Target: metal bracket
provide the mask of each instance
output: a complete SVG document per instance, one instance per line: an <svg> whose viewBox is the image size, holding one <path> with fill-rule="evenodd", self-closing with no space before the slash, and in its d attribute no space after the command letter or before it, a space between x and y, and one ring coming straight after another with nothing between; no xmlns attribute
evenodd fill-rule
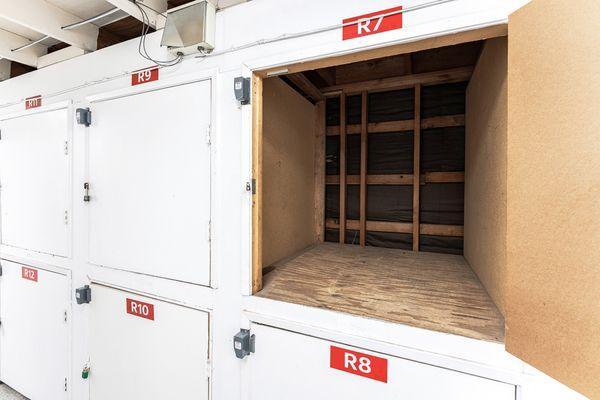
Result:
<svg viewBox="0 0 600 400"><path fill-rule="evenodd" d="M250 331L246 329L242 329L233 337L233 342L235 354L238 359L242 359L251 354L255 352L255 335L250 333Z"/></svg>
<svg viewBox="0 0 600 400"><path fill-rule="evenodd" d="M85 286L75 289L76 295L77 304L86 304L91 302L91 289L89 285L85 285Z"/></svg>
<svg viewBox="0 0 600 400"><path fill-rule="evenodd" d="M88 127L91 125L92 121L92 114L90 109L88 108L80 108L76 109L76 119L78 124Z"/></svg>

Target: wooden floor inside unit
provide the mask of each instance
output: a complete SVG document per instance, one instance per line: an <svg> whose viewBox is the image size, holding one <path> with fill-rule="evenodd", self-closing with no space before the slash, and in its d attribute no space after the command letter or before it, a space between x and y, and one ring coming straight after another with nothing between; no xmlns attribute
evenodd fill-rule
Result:
<svg viewBox="0 0 600 400"><path fill-rule="evenodd" d="M504 319L462 256L428 253L416 253L392 249L325 243L313 247L290 259L275 264L275 268L264 276L264 288L257 296L281 301L328 309L438 331L489 341L504 342Z"/></svg>

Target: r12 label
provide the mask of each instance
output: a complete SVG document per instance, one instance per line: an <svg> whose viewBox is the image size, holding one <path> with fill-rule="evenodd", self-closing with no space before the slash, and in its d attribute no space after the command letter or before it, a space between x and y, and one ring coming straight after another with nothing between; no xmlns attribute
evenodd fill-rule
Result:
<svg viewBox="0 0 600 400"><path fill-rule="evenodd" d="M30 268L22 266L22 278L28 280L36 282L38 282L38 271L35 269Z"/></svg>
<svg viewBox="0 0 600 400"><path fill-rule="evenodd" d="M158 80L159 76L159 68L150 68L152 69L147 69L139 71L132 73L132 80L131 84L133 86L150 82Z"/></svg>
<svg viewBox="0 0 600 400"><path fill-rule="evenodd" d="M342 371L386 383L388 378L388 360L383 358L333 346L330 346L330 367Z"/></svg>
<svg viewBox="0 0 600 400"><path fill-rule="evenodd" d="M154 320L154 305L149 303L142 302L140 301L127 298L126 301L126 309L128 314L150 320Z"/></svg>

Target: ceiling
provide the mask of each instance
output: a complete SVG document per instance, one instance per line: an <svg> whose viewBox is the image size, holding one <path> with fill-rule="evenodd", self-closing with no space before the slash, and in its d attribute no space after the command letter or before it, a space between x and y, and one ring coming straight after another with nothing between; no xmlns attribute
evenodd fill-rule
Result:
<svg viewBox="0 0 600 400"><path fill-rule="evenodd" d="M139 36L141 31L140 15L136 5L128 0L0 0L0 59L5 59L0 65L0 77L13 77L82 54L119 43ZM193 0L141 0L144 4L161 13L169 9L188 3ZM112 10L116 10L109 15L71 30L62 29L67 25L87 20ZM160 29L164 23L164 18L146 7L153 28ZM248 0L209 0L220 9L241 3ZM28 46L20 50L14 50L24 46Z"/></svg>

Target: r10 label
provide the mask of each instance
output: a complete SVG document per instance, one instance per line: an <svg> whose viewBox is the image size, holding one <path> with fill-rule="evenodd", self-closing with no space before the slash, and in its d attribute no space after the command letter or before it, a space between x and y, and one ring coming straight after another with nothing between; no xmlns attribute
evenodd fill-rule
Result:
<svg viewBox="0 0 600 400"><path fill-rule="evenodd" d="M132 86L150 82L158 80L159 76L159 68L150 68L152 69L147 69L139 71L132 73Z"/></svg>
<svg viewBox="0 0 600 400"><path fill-rule="evenodd" d="M387 383L388 369L388 360L383 358L333 346L330 347L330 367L342 371L382 382Z"/></svg>
<svg viewBox="0 0 600 400"><path fill-rule="evenodd" d="M150 320L154 320L154 305L149 303L142 302L140 301L127 298L126 301L126 309L128 314Z"/></svg>
<svg viewBox="0 0 600 400"><path fill-rule="evenodd" d="M36 282L38 281L38 271L35 269L22 266L22 278L28 280Z"/></svg>

